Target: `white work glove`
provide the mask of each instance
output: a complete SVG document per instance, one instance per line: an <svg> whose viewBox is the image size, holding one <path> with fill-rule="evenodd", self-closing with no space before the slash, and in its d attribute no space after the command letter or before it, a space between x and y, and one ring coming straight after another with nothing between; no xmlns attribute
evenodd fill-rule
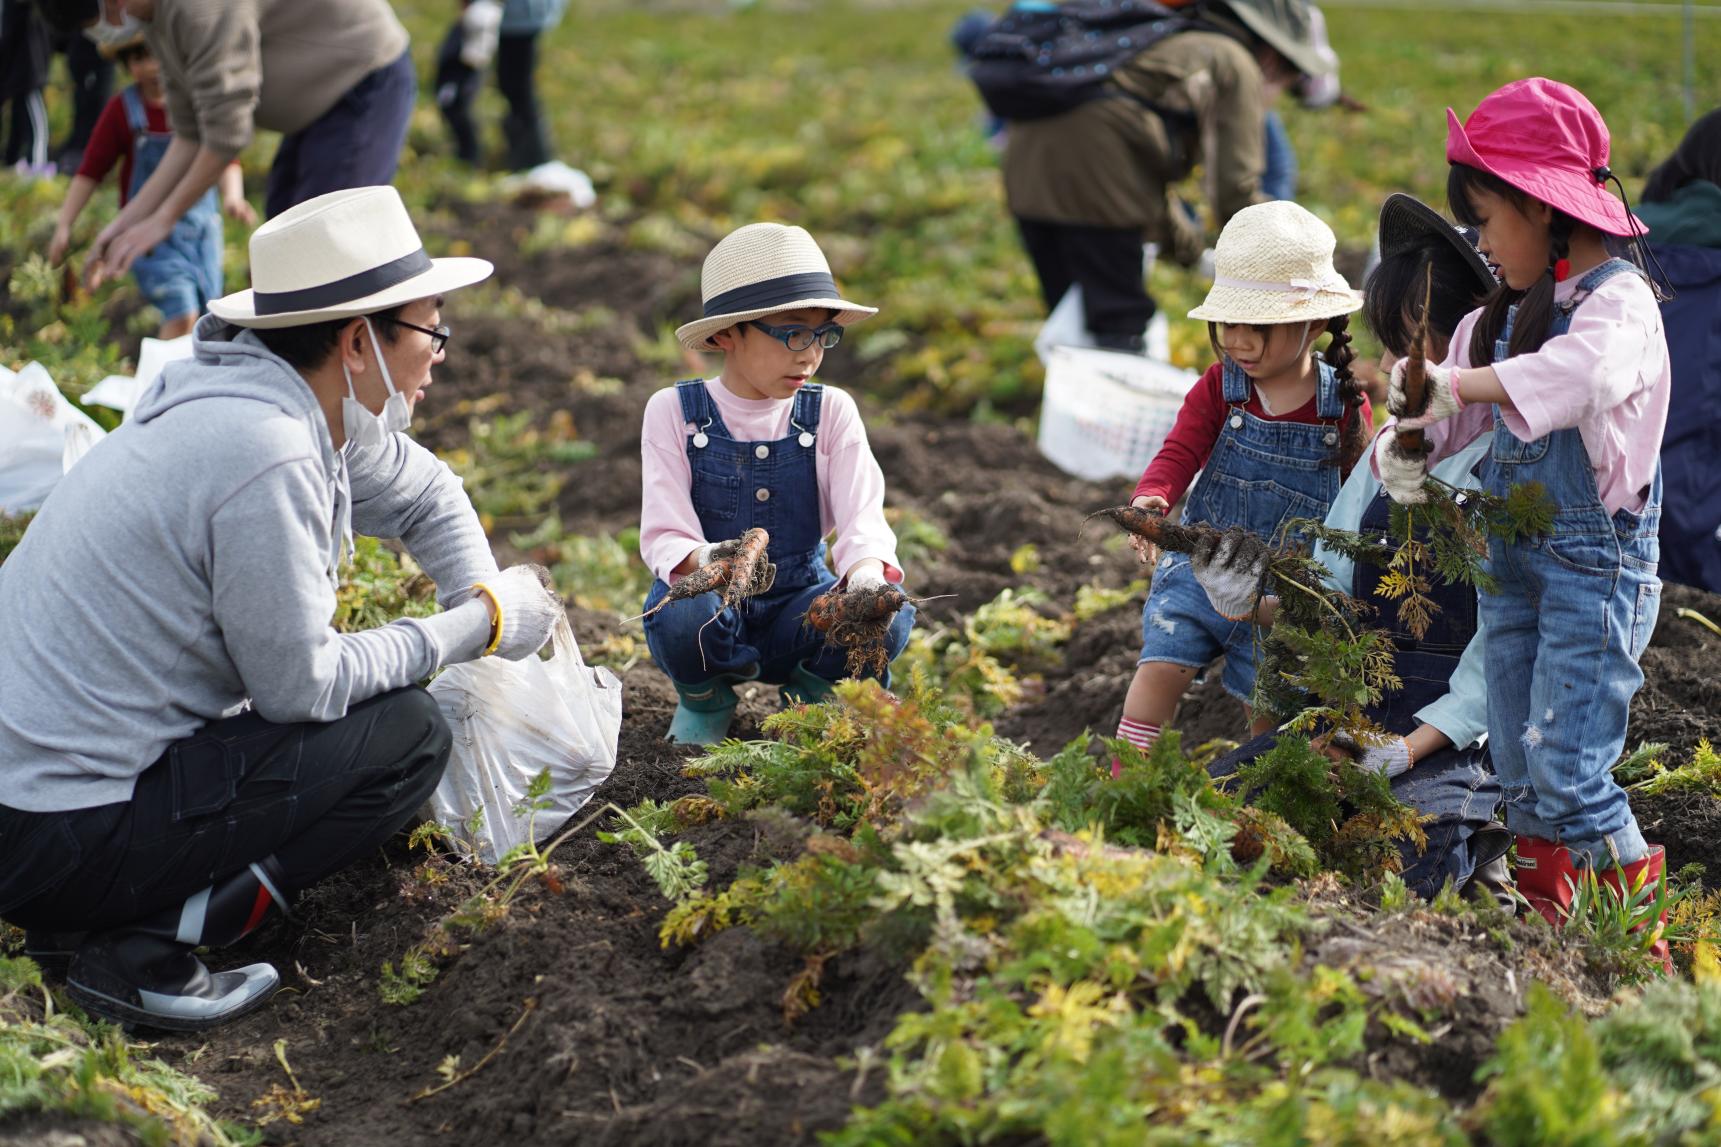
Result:
<svg viewBox="0 0 1721 1147"><path fill-rule="evenodd" d="M734 557L739 551L742 539L736 538L717 543L706 543L696 548L692 553L693 569L699 569L715 561ZM773 587L776 570L775 563L767 561L762 564L758 586L754 593L766 593Z"/></svg>
<svg viewBox="0 0 1721 1147"><path fill-rule="evenodd" d="M1340 732L1333 737L1331 743L1350 755L1357 767L1367 772L1383 774L1390 779L1398 777L1409 770L1416 762L1406 739L1396 736L1382 743L1363 746L1351 735Z"/></svg>
<svg viewBox="0 0 1721 1147"><path fill-rule="evenodd" d="M882 566L876 566L871 563L864 563L846 575L843 587L849 591L877 590L883 588L888 582L884 576Z"/></svg>
<svg viewBox="0 0 1721 1147"><path fill-rule="evenodd" d="M474 0L465 9L461 16L462 34L461 61L474 70L483 70L493 57L498 46L503 7L497 0Z"/></svg>
<svg viewBox="0 0 1721 1147"><path fill-rule="evenodd" d="M1218 537L1204 536L1191 552L1191 569L1216 612L1231 621L1246 621L1255 611L1261 584L1270 556L1270 549L1256 536L1237 530L1228 532Z"/></svg>
<svg viewBox="0 0 1721 1147"><path fill-rule="evenodd" d="M1403 505L1419 505L1428 501L1425 487L1428 477L1427 454L1406 452L1398 443L1398 426L1387 426L1377 436L1374 449L1376 466L1383 486L1394 501Z"/></svg>
<svg viewBox="0 0 1721 1147"><path fill-rule="evenodd" d="M1402 429L1421 429L1457 414L1465 405L1454 389L1458 370L1429 364L1424 365L1425 387L1425 404L1421 410L1409 411L1404 381L1409 359L1400 359L1392 368L1388 390L1387 403L1389 412L1397 417Z"/></svg>
<svg viewBox="0 0 1721 1147"><path fill-rule="evenodd" d="M510 660L520 660L537 653L548 640L557 622L565 616L564 606L554 591L549 572L539 565L517 565L474 585L480 605L487 594L495 605L497 630L491 639L493 647L485 651Z"/></svg>

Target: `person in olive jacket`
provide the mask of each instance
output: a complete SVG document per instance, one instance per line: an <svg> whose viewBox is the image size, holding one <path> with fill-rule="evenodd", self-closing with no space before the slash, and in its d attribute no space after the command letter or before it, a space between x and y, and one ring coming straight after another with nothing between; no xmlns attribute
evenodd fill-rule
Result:
<svg viewBox="0 0 1721 1147"><path fill-rule="evenodd" d="M1241 208L1263 201L1264 116L1276 97L1301 77L1325 74L1333 65L1313 45L1307 0L1201 0L1193 27L1157 41L1117 69L1111 83L1120 98L1093 99L1061 115L1010 123L1003 165L1005 196L1036 270L1048 310L1074 285L1081 285L1086 325L1098 346L1140 352L1145 328L1156 308L1142 276L1142 243L1152 242L1181 265L1194 266L1204 245L1199 226L1170 189L1202 163L1215 222L1220 228Z"/></svg>

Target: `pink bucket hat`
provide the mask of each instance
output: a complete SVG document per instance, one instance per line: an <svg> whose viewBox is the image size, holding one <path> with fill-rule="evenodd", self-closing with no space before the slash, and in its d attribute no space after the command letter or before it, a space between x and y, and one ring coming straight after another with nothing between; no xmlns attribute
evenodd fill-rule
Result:
<svg viewBox="0 0 1721 1147"><path fill-rule="evenodd" d="M1605 188L1610 148L1608 130L1599 112L1583 94L1570 86L1537 76L1508 84L1484 98L1464 123L1448 108L1447 160L1488 172L1515 188L1604 233L1624 237L1647 233L1647 227Z"/></svg>

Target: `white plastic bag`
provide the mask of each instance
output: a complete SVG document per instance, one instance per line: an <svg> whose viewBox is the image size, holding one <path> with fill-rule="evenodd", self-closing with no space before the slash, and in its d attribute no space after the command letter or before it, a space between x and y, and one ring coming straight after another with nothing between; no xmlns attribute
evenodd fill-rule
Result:
<svg viewBox="0 0 1721 1147"><path fill-rule="evenodd" d="M1061 346L1052 351L1045 378L1038 438L1040 452L1069 475L1097 481L1121 477L1138 478L1170 432L1187 393L1199 379L1198 373L1134 354Z"/></svg>
<svg viewBox="0 0 1721 1147"><path fill-rule="evenodd" d="M115 409L128 416L141 396L167 363L193 356L192 335L188 334L172 340L162 340L146 337L142 339L135 376L108 375L83 395L80 401L85 406L100 405Z"/></svg>
<svg viewBox="0 0 1721 1147"><path fill-rule="evenodd" d="M541 841L584 805L615 767L622 712L621 682L608 668L586 666L571 627L564 616L551 635L551 658L514 661L491 657L447 668L428 687L453 732L453 747L448 767L430 802L432 817L472 845L477 855L488 864L533 834ZM549 807L536 813L516 814L531 782L547 768L550 774ZM475 832L468 824L481 809Z"/></svg>
<svg viewBox="0 0 1721 1147"><path fill-rule="evenodd" d="M17 374L0 366L0 513L14 514L38 508L67 470L104 436L100 427L63 397L45 368L33 361Z"/></svg>

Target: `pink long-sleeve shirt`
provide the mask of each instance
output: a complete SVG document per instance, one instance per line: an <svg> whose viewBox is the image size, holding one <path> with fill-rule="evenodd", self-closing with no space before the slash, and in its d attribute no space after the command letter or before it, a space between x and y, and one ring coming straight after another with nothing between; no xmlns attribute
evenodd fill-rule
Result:
<svg viewBox="0 0 1721 1147"><path fill-rule="evenodd" d="M1592 465L1601 499L1608 512L1641 510L1658 461L1671 391L1671 371L1659 307L1649 286L1637 274L1618 274L1606 281L1578 306L1567 333L1549 338L1539 351L1492 364L1514 406L1501 410L1505 426L1516 438L1528 443L1559 429L1577 428ZM1435 461L1489 430L1494 405L1476 402L1426 430ZM1467 352L1471 334L1481 310L1466 316L1455 332L1444 367L1473 367ZM1569 301L1578 286L1577 276L1555 286L1556 302Z"/></svg>
<svg viewBox="0 0 1721 1147"><path fill-rule="evenodd" d="M885 563L887 580L901 581L895 537L884 516L885 479L868 443L864 424L851 395L826 385L814 451L822 534L835 533L831 562L840 575L864 559L875 558ZM673 584L673 569L699 545L726 540L705 538L691 499L691 467L686 445L694 429L683 417L677 392L672 386L653 395L646 405L642 431L642 502L640 548L643 560L656 576ZM704 383L730 434L741 441L771 441L787 437L794 399L745 399L735 395L717 378Z"/></svg>

